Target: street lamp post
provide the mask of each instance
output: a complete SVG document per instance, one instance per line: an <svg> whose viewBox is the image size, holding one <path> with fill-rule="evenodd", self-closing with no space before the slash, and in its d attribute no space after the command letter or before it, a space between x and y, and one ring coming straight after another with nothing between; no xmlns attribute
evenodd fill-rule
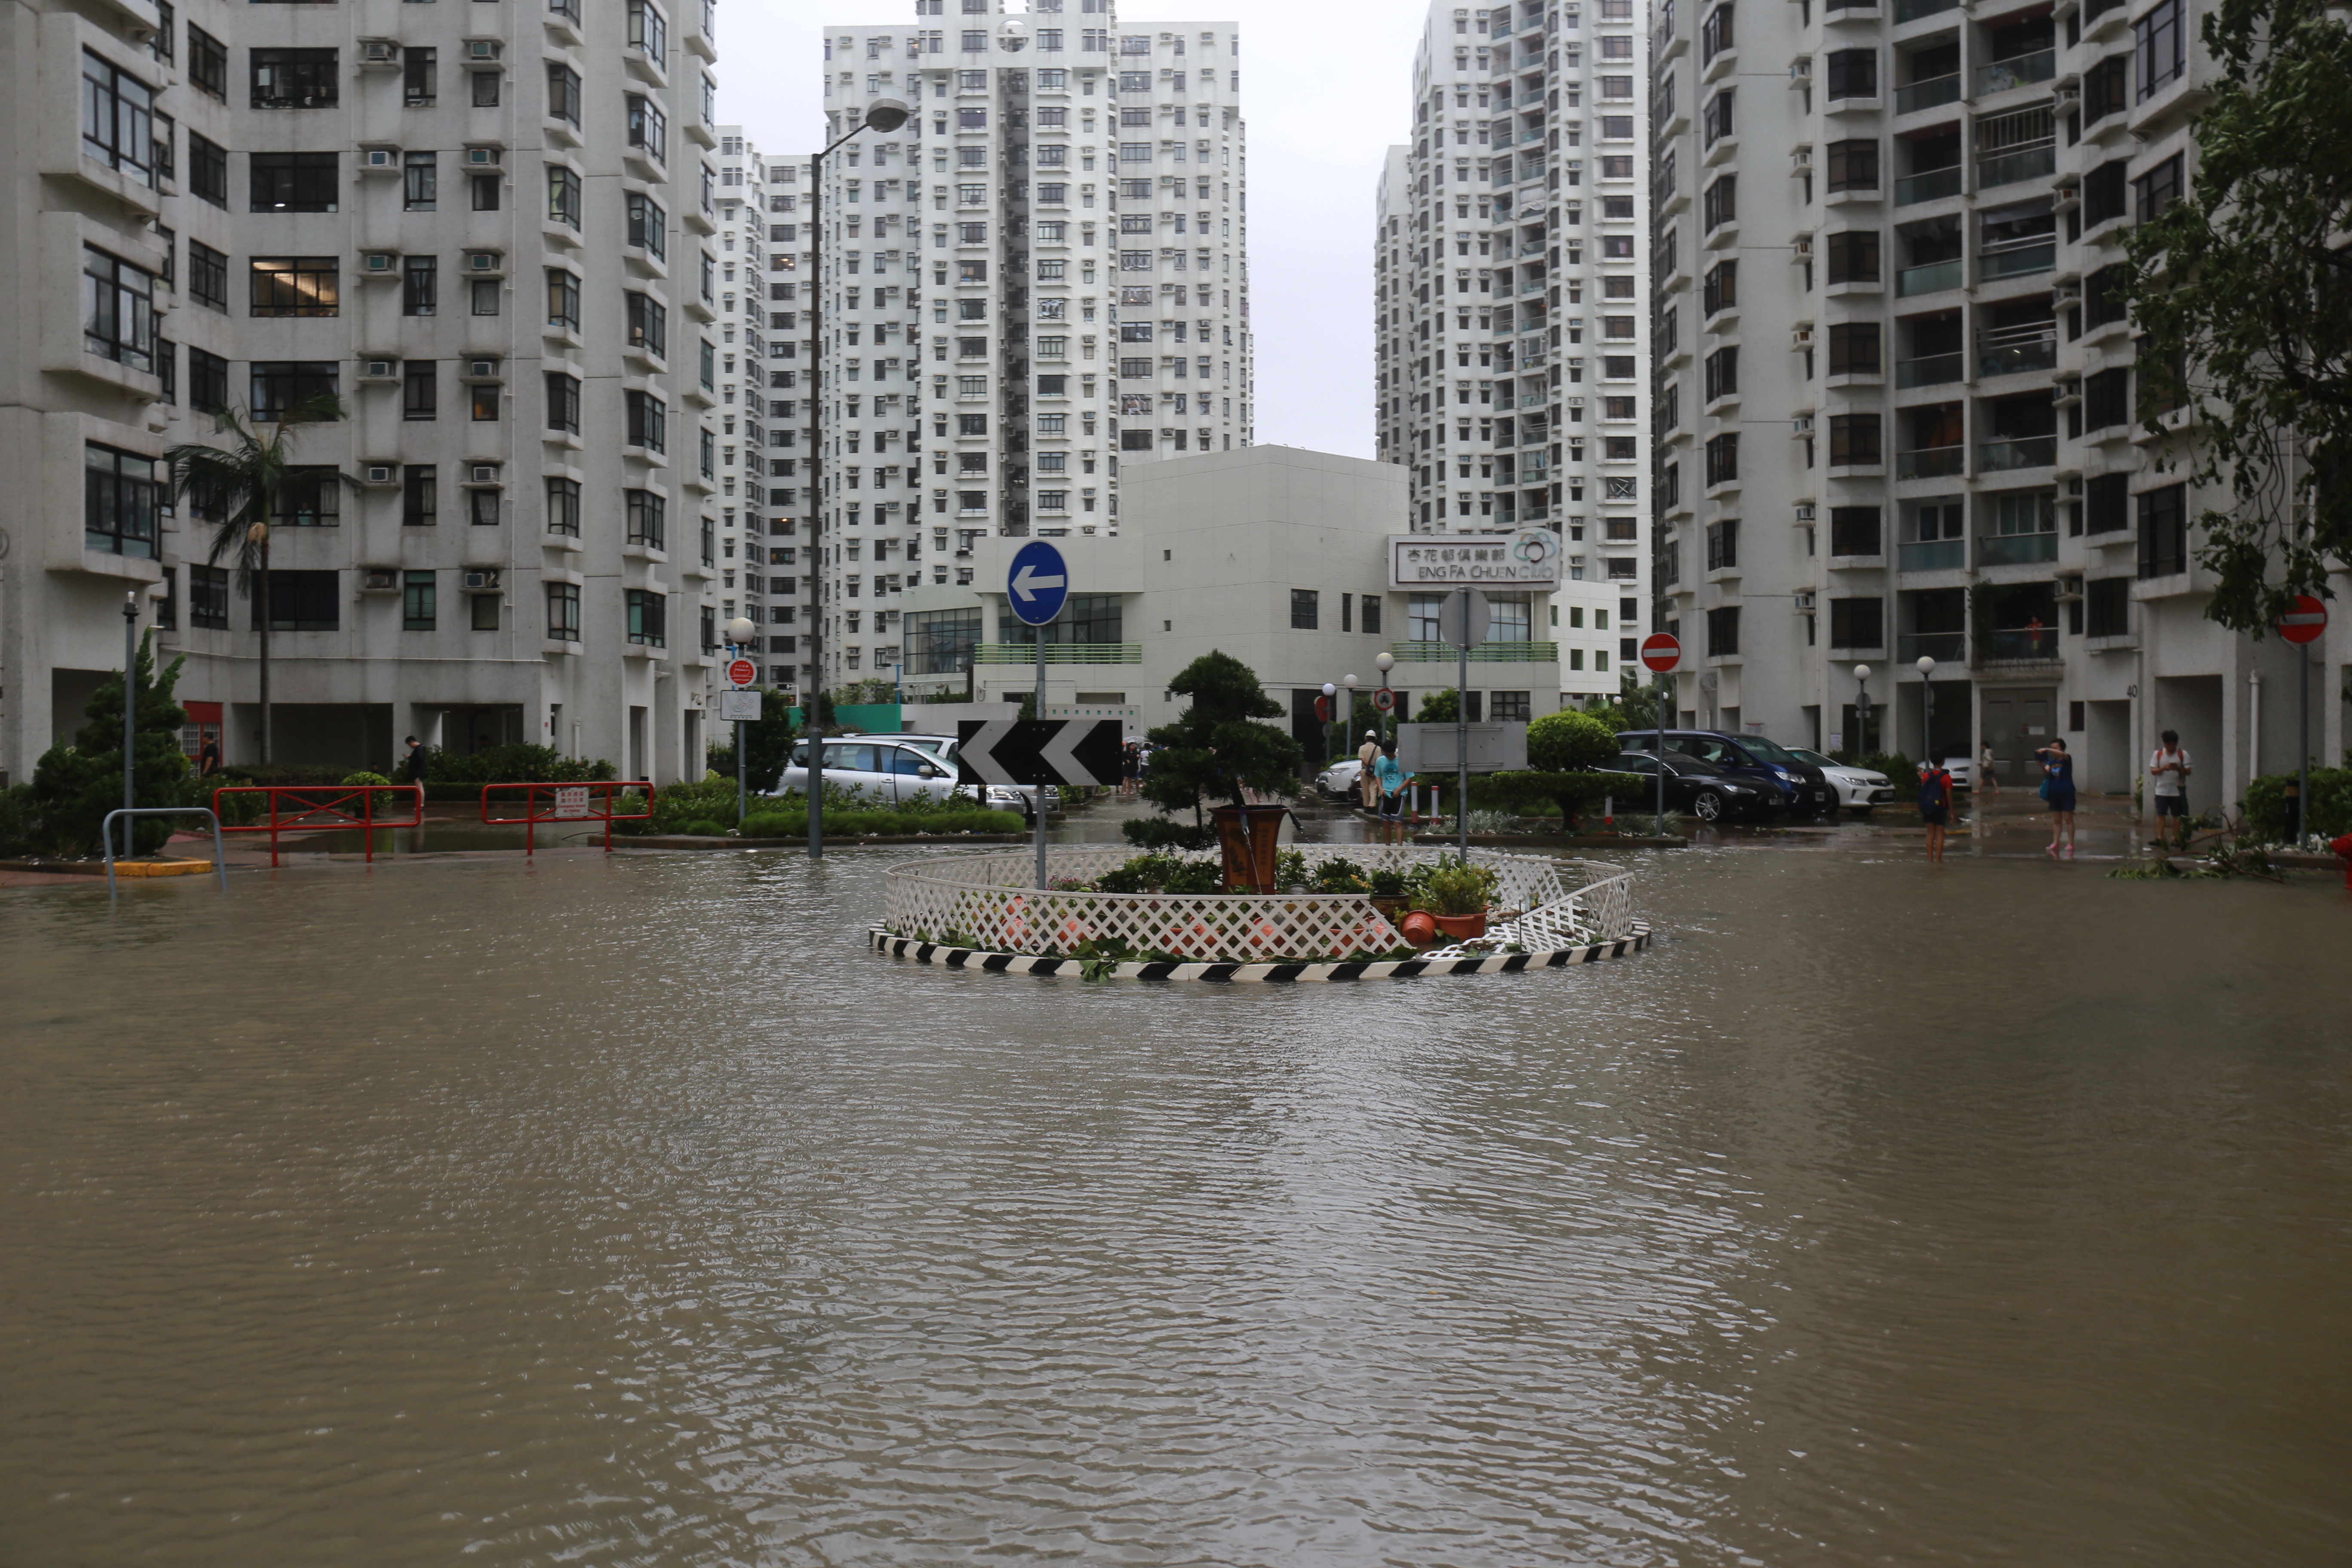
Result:
<svg viewBox="0 0 2352 1568"><path fill-rule="evenodd" d="M738 828L742 828L748 816L748 780L746 756L747 730L744 721L739 718L734 722L734 747L738 771L739 798ZM730 661L741 657L742 648L749 644L756 629L747 617L739 616L730 621L726 629L730 643Z"/></svg>
<svg viewBox="0 0 2352 1568"><path fill-rule="evenodd" d="M1340 731L1343 758L1348 753L1354 739L1352 731L1355 693L1359 683L1356 674L1349 673L1343 676L1341 683L1345 689L1345 716ZM1363 781L1360 773L1357 783L1357 799L1361 801Z"/></svg>
<svg viewBox="0 0 2352 1568"><path fill-rule="evenodd" d="M1927 761L1932 751L1932 712L1933 709L1932 677L1937 662L1932 657L1923 655L1915 662L1923 680L1922 761Z"/></svg>
<svg viewBox="0 0 2352 1568"><path fill-rule="evenodd" d="M136 590L126 593L123 612L125 630L123 753L123 808L126 812L136 808L134 779L137 689L135 665L139 608ZM134 829L135 818L124 817L124 855L127 858L135 848Z"/></svg>
<svg viewBox="0 0 2352 1568"><path fill-rule="evenodd" d="M1381 689L1389 689L1390 678L1395 660L1391 653L1384 650L1376 657L1375 663ZM1390 738L1390 727L1393 713L1393 696L1391 692L1391 707L1380 715L1379 724L1381 738L1384 744Z"/></svg>
<svg viewBox="0 0 2352 1568"><path fill-rule="evenodd" d="M822 311L825 239L822 220L823 160L866 128L888 132L906 123L912 114L908 103L886 97L869 103L858 123L811 157L808 226L814 238L816 267L806 303L811 345L806 489L814 570L810 576L809 642L814 681L803 699L804 728L810 739L806 776L808 812L808 856L822 858L823 746L816 724L824 683L822 603L825 562L821 476L824 395Z"/></svg>
<svg viewBox="0 0 2352 1568"><path fill-rule="evenodd" d="M1335 683L1328 681L1321 686L1321 693L1325 700L1326 720L1324 724L1327 758L1327 768L1337 765L1339 759L1331 742L1331 721L1337 715L1339 704L1338 689Z"/></svg>
<svg viewBox="0 0 2352 1568"><path fill-rule="evenodd" d="M1871 704L1866 684L1871 673L1868 664L1857 664L1853 670L1858 685L1855 707L1857 718L1858 743L1855 749L1857 756L1865 757L1870 754L1868 743Z"/></svg>

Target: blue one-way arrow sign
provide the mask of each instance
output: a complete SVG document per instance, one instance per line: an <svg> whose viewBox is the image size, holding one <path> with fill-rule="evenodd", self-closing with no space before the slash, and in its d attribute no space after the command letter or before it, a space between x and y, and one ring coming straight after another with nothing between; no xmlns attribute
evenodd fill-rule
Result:
<svg viewBox="0 0 2352 1568"><path fill-rule="evenodd" d="M1069 591L1069 576L1062 554L1051 542L1034 539L1015 553L1010 565L1007 588L1008 601L1015 616L1025 624L1038 626L1051 622L1060 614Z"/></svg>

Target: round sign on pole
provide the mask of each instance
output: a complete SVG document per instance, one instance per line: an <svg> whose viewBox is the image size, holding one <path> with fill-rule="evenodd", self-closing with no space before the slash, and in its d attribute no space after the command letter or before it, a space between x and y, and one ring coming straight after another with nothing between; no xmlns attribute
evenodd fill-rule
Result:
<svg viewBox="0 0 2352 1568"><path fill-rule="evenodd" d="M1318 695L1315 700L1314 706L1315 716L1318 721L1328 722L1331 717L1332 710L1332 698Z"/></svg>
<svg viewBox="0 0 2352 1568"><path fill-rule="evenodd" d="M1015 616L1027 626L1042 626L1054 621L1062 610L1069 590L1069 575L1061 553L1051 542L1034 539L1017 551L1008 568L1007 600Z"/></svg>
<svg viewBox="0 0 2352 1568"><path fill-rule="evenodd" d="M1642 661L1652 671L1661 673L1672 672L1679 663L1681 649L1678 639L1668 634L1659 633L1652 635L1643 640L1640 650Z"/></svg>
<svg viewBox="0 0 2352 1568"><path fill-rule="evenodd" d="M1384 713L1393 710L1396 701L1396 693L1391 689L1382 687L1376 689L1371 700L1376 710L1381 712Z"/></svg>
<svg viewBox="0 0 2352 1568"><path fill-rule="evenodd" d="M727 668L728 679L736 687L747 687L755 680L757 674L756 667L751 660L739 658L731 662Z"/></svg>
<svg viewBox="0 0 2352 1568"><path fill-rule="evenodd" d="M2296 596L2291 606L2280 618L2277 629L2282 638L2291 644L2305 645L2318 639L2325 632L2328 620L2327 611L2323 602L2315 596L2305 595Z"/></svg>
<svg viewBox="0 0 2352 1568"><path fill-rule="evenodd" d="M1487 641L1491 624L1491 605L1485 593L1473 589L1465 593L1457 588L1444 595L1440 605L1439 629L1440 640L1454 647L1481 646ZM1465 598L1468 619L1466 632L1463 624Z"/></svg>

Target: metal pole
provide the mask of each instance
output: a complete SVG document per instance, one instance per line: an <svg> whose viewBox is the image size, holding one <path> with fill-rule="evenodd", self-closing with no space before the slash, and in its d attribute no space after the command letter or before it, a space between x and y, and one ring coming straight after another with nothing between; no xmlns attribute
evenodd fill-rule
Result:
<svg viewBox="0 0 2352 1568"><path fill-rule="evenodd" d="M1665 727L1664 717L1675 679L1671 672L1660 672L1657 677L1657 707L1656 742L1657 750L1656 802L1653 831L1661 837L1664 833L1663 819L1666 812L1665 763L1664 757Z"/></svg>
<svg viewBox="0 0 2352 1568"><path fill-rule="evenodd" d="M1932 676L1923 675L1922 762L1933 761L1929 754L1932 750L1931 731L1932 713Z"/></svg>
<svg viewBox="0 0 2352 1568"><path fill-rule="evenodd" d="M135 667L138 612L136 591L127 592L123 611L125 629L123 752L123 810L130 811L136 807L134 780L137 687ZM134 819L126 817L124 851L126 859L135 847Z"/></svg>
<svg viewBox="0 0 2352 1568"><path fill-rule="evenodd" d="M1041 782L1036 787L1033 816L1036 879L1035 886L1042 890L1047 886L1044 785ZM1033 717L1042 722L1045 702L1045 665L1042 626L1033 626L1031 629L1034 648L1035 679Z"/></svg>
<svg viewBox="0 0 2352 1568"><path fill-rule="evenodd" d="M822 223L822 160L863 128L863 121L811 157L808 225L814 245L812 285L806 300L810 343L806 504L802 510L809 521L809 642L814 681L803 699L803 734L808 740L808 857L823 858L823 747L817 723L824 679L823 659L824 556L821 482L824 340L821 321L824 279L824 239Z"/></svg>
<svg viewBox="0 0 2352 1568"><path fill-rule="evenodd" d="M1467 683L1470 588L1464 586L1459 591L1459 620L1457 652L1457 847L1459 856L1466 861L1467 839Z"/></svg>
<svg viewBox="0 0 2352 1568"><path fill-rule="evenodd" d="M2309 761L2309 716L2310 650L2308 646L2298 645L2299 678L2298 788L2295 847L2301 849L2308 837Z"/></svg>
<svg viewBox="0 0 2352 1568"><path fill-rule="evenodd" d="M747 725L740 718L735 723L735 746L738 764L739 801L739 829L743 826L748 816L748 790L745 752L747 738Z"/></svg>

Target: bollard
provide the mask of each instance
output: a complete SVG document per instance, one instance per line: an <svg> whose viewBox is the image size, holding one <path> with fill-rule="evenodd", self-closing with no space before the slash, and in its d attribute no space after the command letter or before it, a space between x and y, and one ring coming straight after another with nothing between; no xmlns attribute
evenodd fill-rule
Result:
<svg viewBox="0 0 2352 1568"><path fill-rule="evenodd" d="M2338 858L2345 869L2347 890L2352 890L2352 833L2348 833L2331 841L2330 848Z"/></svg>

